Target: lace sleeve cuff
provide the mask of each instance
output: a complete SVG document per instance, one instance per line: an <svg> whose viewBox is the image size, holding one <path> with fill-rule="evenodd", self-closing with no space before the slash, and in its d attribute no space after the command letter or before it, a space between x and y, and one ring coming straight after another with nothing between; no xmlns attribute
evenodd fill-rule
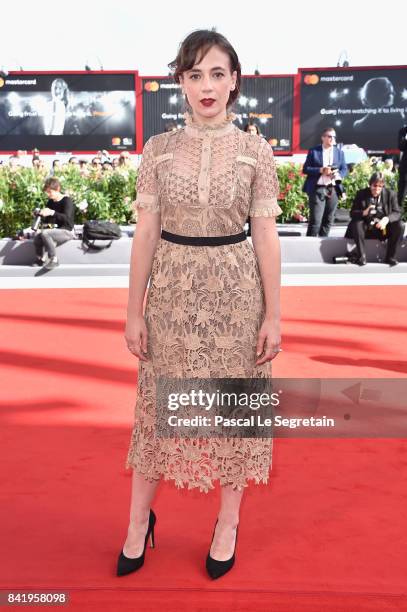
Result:
<svg viewBox="0 0 407 612"><path fill-rule="evenodd" d="M277 202L277 198L272 198L270 199L263 199L253 200L249 212L249 217L275 217L279 215L283 212Z"/></svg>
<svg viewBox="0 0 407 612"><path fill-rule="evenodd" d="M137 211L140 208L149 212L157 213L160 212L160 209L157 195L150 194L144 193L137 193L136 200L132 202L132 207L133 211Z"/></svg>

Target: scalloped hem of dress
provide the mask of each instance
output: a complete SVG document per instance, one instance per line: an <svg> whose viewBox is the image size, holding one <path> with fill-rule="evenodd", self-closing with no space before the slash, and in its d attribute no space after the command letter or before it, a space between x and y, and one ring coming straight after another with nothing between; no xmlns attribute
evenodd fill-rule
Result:
<svg viewBox="0 0 407 612"><path fill-rule="evenodd" d="M232 482L220 477L207 478L209 479L205 484L200 481L194 481L183 479L179 479L173 476L163 473L157 477L141 472L138 468L138 473L150 482L160 482L160 480L164 480L166 482L173 482L177 489L181 489L194 490L199 488L200 492L207 493L210 491L215 489L214 482L219 482L221 487L231 485L234 490L243 490L248 487L250 482L254 481L256 485L262 484L266 485L269 484L271 469L271 464L267 477L260 478L254 475L247 477L244 484ZM128 462L127 462L124 469L135 469L138 467Z"/></svg>

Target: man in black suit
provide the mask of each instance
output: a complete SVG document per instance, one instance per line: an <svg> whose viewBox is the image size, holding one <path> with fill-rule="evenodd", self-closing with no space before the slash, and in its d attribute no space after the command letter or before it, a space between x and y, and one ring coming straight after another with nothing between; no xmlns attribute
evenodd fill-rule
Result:
<svg viewBox="0 0 407 612"><path fill-rule="evenodd" d="M403 237L405 224L401 220L401 215L397 200L396 193L384 187L384 174L376 171L369 180L369 187L358 191L356 195L350 212L351 220L345 234L345 238L353 238L356 244L357 256L356 264L361 265L366 265L365 238L375 238L383 241L387 239L387 248L385 262L391 266L395 266L398 262L395 256L398 243Z"/></svg>
<svg viewBox="0 0 407 612"><path fill-rule="evenodd" d="M398 196L398 202L402 211L404 205L407 194L407 126L404 126L399 132L398 141L398 145L402 155L399 167Z"/></svg>

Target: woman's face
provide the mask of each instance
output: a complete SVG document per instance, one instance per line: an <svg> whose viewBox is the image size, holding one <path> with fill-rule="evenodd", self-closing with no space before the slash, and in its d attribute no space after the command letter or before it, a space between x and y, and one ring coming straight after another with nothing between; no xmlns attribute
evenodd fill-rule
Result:
<svg viewBox="0 0 407 612"><path fill-rule="evenodd" d="M180 81L182 89L185 94L192 109L194 118L197 122L206 123L216 123L223 120L226 116L226 107L230 93L236 86L237 71L230 73L230 58L222 49L215 45L210 49L202 60L180 76Z"/></svg>

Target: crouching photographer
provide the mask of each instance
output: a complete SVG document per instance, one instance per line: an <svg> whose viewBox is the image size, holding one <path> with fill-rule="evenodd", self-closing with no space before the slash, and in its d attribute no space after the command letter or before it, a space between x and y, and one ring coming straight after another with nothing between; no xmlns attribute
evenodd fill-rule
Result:
<svg viewBox="0 0 407 612"><path fill-rule="evenodd" d="M356 244L356 257L352 262L361 266L366 264L365 243L365 238L375 238L383 241L387 240L387 246L385 262L391 266L397 265L396 252L398 243L403 237L405 224L401 221L401 212L398 205L396 193L384 186L384 175L380 172L376 172L371 176L368 187L357 192L350 212L351 220L345 234L345 238L352 238Z"/></svg>
<svg viewBox="0 0 407 612"><path fill-rule="evenodd" d="M32 227L37 231L34 237L34 245L37 257L31 266L43 266L47 269L55 268L59 263L56 253L56 247L74 238L75 238L74 227L74 205L71 198L61 193L61 186L58 179L51 177L45 181L43 189L49 198L46 207L36 210L34 214L36 218ZM44 256L44 249L48 256L48 261Z"/></svg>

